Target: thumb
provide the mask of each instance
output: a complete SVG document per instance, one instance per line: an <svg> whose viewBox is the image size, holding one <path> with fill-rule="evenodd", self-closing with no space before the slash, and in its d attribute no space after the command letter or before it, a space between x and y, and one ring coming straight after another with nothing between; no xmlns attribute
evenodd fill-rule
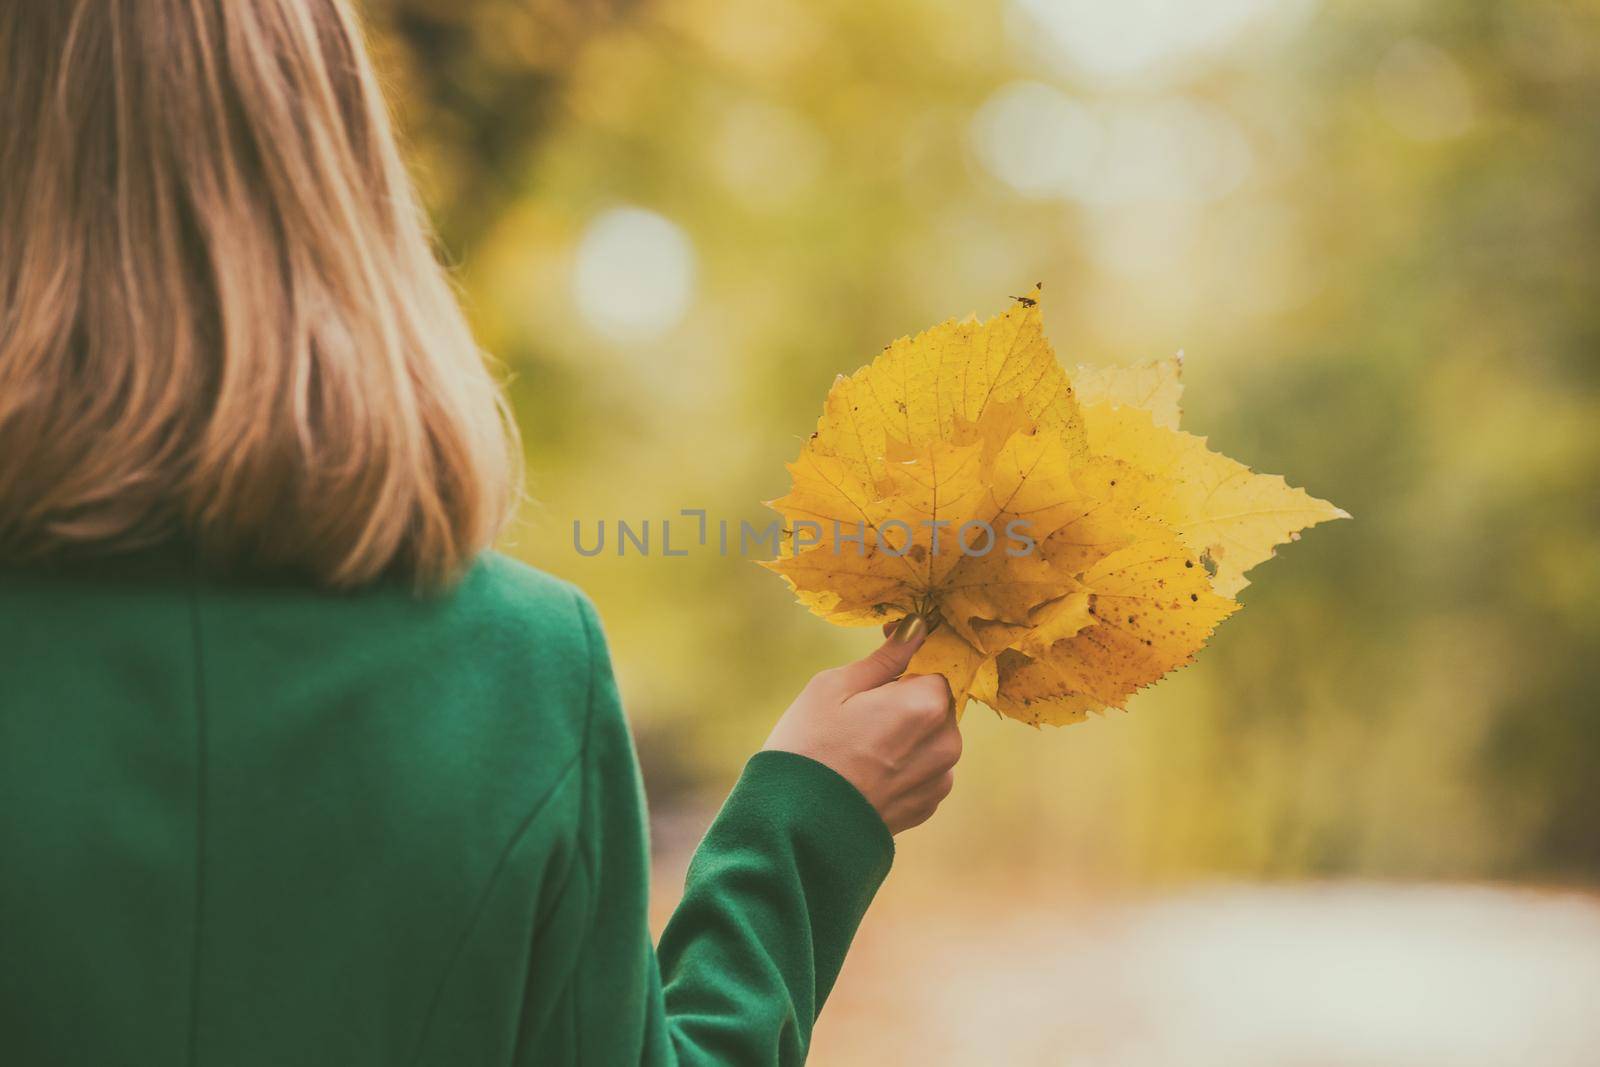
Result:
<svg viewBox="0 0 1600 1067"><path fill-rule="evenodd" d="M867 656L840 669L839 678L851 695L879 687L893 681L901 675L926 638L928 631L927 621L922 616L912 615L902 619L883 644Z"/></svg>

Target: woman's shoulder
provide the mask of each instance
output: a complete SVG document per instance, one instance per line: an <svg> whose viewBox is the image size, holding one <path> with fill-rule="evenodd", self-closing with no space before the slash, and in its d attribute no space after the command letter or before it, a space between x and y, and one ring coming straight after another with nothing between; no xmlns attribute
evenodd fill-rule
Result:
<svg viewBox="0 0 1600 1067"><path fill-rule="evenodd" d="M477 691L509 718L509 731L532 727L546 756L580 751L603 688L611 684L610 660L595 609L586 594L576 585L500 552L481 553L458 584L435 605L418 605L421 627L445 654L430 656L434 668L455 675L454 689L464 692Z"/></svg>
<svg viewBox="0 0 1600 1067"><path fill-rule="evenodd" d="M361 669L409 688L429 692L457 707L469 704L498 705L506 710L542 708L562 719L582 719L587 706L592 679L605 654L591 602L574 584L501 553L490 550L479 555L456 583L441 591L418 593L404 580L387 581L346 593L313 590L304 586L230 583L207 584L200 596L203 625L215 648L269 650L300 664L330 664L343 673Z"/></svg>
<svg viewBox="0 0 1600 1067"><path fill-rule="evenodd" d="M605 652L593 603L577 585L497 551L486 551L477 558L458 584L431 609L424 607L424 614L435 615L435 622L468 644L475 654L508 661L514 666L537 667L541 674L585 679Z"/></svg>
<svg viewBox="0 0 1600 1067"><path fill-rule="evenodd" d="M593 609L586 595L574 584L500 552L491 550L480 554L459 583L446 595L456 600L463 611L513 627L565 632L580 639L585 635Z"/></svg>

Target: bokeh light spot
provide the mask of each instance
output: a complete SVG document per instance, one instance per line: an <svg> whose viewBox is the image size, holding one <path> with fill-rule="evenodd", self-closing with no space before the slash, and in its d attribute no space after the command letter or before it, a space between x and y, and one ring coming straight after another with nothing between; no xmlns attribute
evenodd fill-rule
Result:
<svg viewBox="0 0 1600 1067"><path fill-rule="evenodd" d="M1437 141L1456 137L1466 132L1474 123L1474 109L1471 89L1461 68L1449 54L1432 44L1416 39L1406 39L1393 46L1383 57L1374 73L1374 87L1380 107L1388 121L1404 136L1419 141Z"/></svg>
<svg viewBox="0 0 1600 1067"><path fill-rule="evenodd" d="M693 300L696 280L695 246L681 227L657 213L636 207L618 207L602 213L589 224L579 241L573 271L573 289L579 312L587 324L600 333L618 340L646 340L668 333L682 320Z"/></svg>
<svg viewBox="0 0 1600 1067"><path fill-rule="evenodd" d="M1090 110L1048 85L1026 81L1013 83L998 90L975 113L970 130L970 143L981 164L994 176L1020 194L1043 197L1058 196L1087 182L1099 150L1100 125Z"/></svg>
<svg viewBox="0 0 1600 1067"><path fill-rule="evenodd" d="M1015 192L1030 197L1075 199L1090 205L1201 202L1221 199L1238 187L1252 173L1254 152L1241 125L1223 109L1182 96L1084 104L1047 85L1020 81L999 89L975 112L968 135L972 150L985 169Z"/></svg>

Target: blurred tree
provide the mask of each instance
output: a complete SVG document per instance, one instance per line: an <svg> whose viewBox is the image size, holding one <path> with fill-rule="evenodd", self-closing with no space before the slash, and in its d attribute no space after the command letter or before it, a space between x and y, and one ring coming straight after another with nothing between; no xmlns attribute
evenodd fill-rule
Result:
<svg viewBox="0 0 1600 1067"><path fill-rule="evenodd" d="M1187 424L1231 453L1348 507L1357 521L1319 529L1262 571L1201 661L1135 704L1134 715L1043 736L973 718L960 804L928 831L963 868L981 859L1085 872L1600 877L1600 701L1589 673L1600 639L1600 164L1600 5L1593 0L1352 0L1254 5L1268 26L1111 85L1082 62L1064 63L1022 16L1053 8L1035 0L627 1L367 0L428 197L463 274L481 337L521 375L513 384L540 503L519 553L588 587L602 607L649 760L679 781L723 779L809 672L860 649L863 638L814 624L769 577L740 559L579 558L570 548L571 519L657 518L704 506L716 517L760 519L834 375L867 361L885 341L951 315L998 310L1007 294L1044 278L1048 328L1066 364L1190 352ZM595 219L619 203L642 207L679 227L695 251L693 308L660 336L608 337L575 306L573 261ZM1140 179L1183 162L1183 145L1090 194L1060 186L1103 150L1149 147L1156 115L1222 115L1244 144L1245 177L1223 195L1121 202ZM1057 186L1009 187L975 158L975 115L1019 82L1092 126L1122 107L1139 121L1055 155L1040 125L1023 124L1019 159L1055 160ZM1090 43L1136 59L1179 34L1158 19Z"/></svg>
<svg viewBox="0 0 1600 1067"><path fill-rule="evenodd" d="M1254 343L1263 372L1248 379L1219 438L1260 437L1258 452L1321 487L1356 513L1353 528L1295 549L1292 573L1268 573L1250 601L1254 637L1221 641L1219 673L1231 680L1212 708L1225 724L1218 773L1270 760L1307 770L1321 760L1306 750L1332 715L1366 724L1368 736L1347 755L1347 773L1313 796L1315 776L1289 784L1277 804L1301 825L1293 870L1600 878L1600 699L1590 672L1600 640L1600 260L1594 242L1600 231L1600 47L1596 5L1531 0L1513 4L1436 1L1397 8L1352 2L1326 4L1298 46L1309 157L1293 187L1324 286L1303 311ZM1290 660L1275 662L1260 630L1298 634Z"/></svg>
<svg viewBox="0 0 1600 1067"><path fill-rule="evenodd" d="M402 124L423 156L422 176L442 239L454 255L472 243L526 191L526 169L533 149L549 126L555 95L585 39L604 30L637 6L638 0L362 0L376 31L387 79L402 108Z"/></svg>

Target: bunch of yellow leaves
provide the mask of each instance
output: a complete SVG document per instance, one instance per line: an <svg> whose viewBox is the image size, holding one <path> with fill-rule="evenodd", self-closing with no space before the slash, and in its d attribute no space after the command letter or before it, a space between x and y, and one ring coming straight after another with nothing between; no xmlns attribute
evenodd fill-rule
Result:
<svg viewBox="0 0 1600 1067"><path fill-rule="evenodd" d="M804 605L837 625L878 625L916 613L931 619L935 628L908 669L947 677L959 712L971 697L1026 723L1066 724L1111 707L1122 708L1133 693L1193 659L1220 621L1235 611L1245 573L1305 528L1346 512L1206 448L1205 439L1180 431L1180 361L1064 372L1042 333L1038 288L995 319L952 321L889 345L870 365L834 382L818 427L792 465L792 491L769 504L789 522L778 558L762 564L782 575Z"/></svg>

